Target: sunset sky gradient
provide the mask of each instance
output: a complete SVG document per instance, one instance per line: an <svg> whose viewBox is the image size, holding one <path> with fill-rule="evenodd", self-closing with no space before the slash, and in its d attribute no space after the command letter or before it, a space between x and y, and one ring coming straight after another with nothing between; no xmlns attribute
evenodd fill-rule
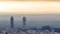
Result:
<svg viewBox="0 0 60 34"><path fill-rule="evenodd" d="M3 1L0 0L0 14L60 14L60 2L56 1L16 1L18 0L12 1L7 1L3 0Z"/></svg>

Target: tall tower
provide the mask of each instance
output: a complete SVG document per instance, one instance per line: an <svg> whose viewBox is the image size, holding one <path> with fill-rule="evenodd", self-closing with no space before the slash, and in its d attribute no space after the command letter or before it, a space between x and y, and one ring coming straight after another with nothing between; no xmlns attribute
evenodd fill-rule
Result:
<svg viewBox="0 0 60 34"><path fill-rule="evenodd" d="M23 29L27 28L26 27L26 17L23 17Z"/></svg>
<svg viewBox="0 0 60 34"><path fill-rule="evenodd" d="M11 16L10 21L10 28L13 29L14 27L14 18L15 17Z"/></svg>

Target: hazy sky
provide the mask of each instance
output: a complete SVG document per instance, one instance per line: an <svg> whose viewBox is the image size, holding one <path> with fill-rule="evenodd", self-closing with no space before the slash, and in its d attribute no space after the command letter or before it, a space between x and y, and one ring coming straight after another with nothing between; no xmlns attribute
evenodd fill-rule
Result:
<svg viewBox="0 0 60 34"><path fill-rule="evenodd" d="M8 22L6 22L10 18L10 16L5 17L6 16L6 13L8 15L8 14L60 14L60 1L20 1L19 0L18 1L16 0L14 1L14 0L11 1L9 0L7 1L7 0L0 0L0 21L1 23L5 23L5 22L8 23ZM39 25L43 23L43 24L52 24L53 23L55 27L55 24L57 24L59 28L60 27L59 25L60 25L59 23L60 23L60 16L59 15L56 15L54 16L54 15L41 15L41 16L32 16L32 17L31 16L27 16L27 19L29 22L26 23L33 23L32 25L35 24L36 22L38 22L37 24L39 24ZM18 25L20 23L21 16L19 15L14 17L16 21L18 21ZM5 15L5 16L1 16L1 15ZM17 24L16 22L15 24ZM3 20L4 20L4 21ZM6 20L6 21L5 21ZM22 22L21 22L22 23ZM34 22L34 23L33 23ZM56 22L57 22L57 23ZM2 25L2 24L1 25Z"/></svg>
<svg viewBox="0 0 60 34"><path fill-rule="evenodd" d="M56 1L15 1L17 0L13 1L8 1L2 0L4 1L0 1L0 14L60 14L60 2Z"/></svg>

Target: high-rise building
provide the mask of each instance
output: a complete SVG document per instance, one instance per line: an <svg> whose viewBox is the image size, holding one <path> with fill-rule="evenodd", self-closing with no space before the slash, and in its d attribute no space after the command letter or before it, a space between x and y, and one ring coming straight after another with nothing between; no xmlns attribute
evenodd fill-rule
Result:
<svg viewBox="0 0 60 34"><path fill-rule="evenodd" d="M27 28L26 27L26 17L23 17L23 29Z"/></svg>
<svg viewBox="0 0 60 34"><path fill-rule="evenodd" d="M10 28L13 29L14 27L14 18L15 17L11 16L10 21Z"/></svg>

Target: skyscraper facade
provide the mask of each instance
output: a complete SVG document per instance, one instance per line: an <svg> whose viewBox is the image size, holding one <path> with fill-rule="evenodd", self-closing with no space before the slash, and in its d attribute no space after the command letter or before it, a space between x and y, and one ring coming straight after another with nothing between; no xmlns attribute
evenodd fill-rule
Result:
<svg viewBox="0 0 60 34"><path fill-rule="evenodd" d="M26 17L23 17L23 29L27 28L26 27Z"/></svg>
<svg viewBox="0 0 60 34"><path fill-rule="evenodd" d="M13 29L14 27L14 18L15 17L11 16L10 21L10 28Z"/></svg>

